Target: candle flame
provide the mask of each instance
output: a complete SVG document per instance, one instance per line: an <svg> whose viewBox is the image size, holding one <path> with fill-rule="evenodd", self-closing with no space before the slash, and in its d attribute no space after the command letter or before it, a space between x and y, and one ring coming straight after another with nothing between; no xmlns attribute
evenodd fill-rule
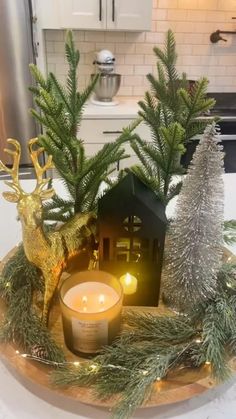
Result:
<svg viewBox="0 0 236 419"><path fill-rule="evenodd" d="M125 277L125 283L126 285L130 285L132 281L132 280L131 276L128 272Z"/></svg>
<svg viewBox="0 0 236 419"><path fill-rule="evenodd" d="M100 304L104 304L105 300L105 297L102 293L99 297L99 302Z"/></svg>
<svg viewBox="0 0 236 419"><path fill-rule="evenodd" d="M88 300L87 296L83 296L82 299L82 303L85 304L89 301Z"/></svg>

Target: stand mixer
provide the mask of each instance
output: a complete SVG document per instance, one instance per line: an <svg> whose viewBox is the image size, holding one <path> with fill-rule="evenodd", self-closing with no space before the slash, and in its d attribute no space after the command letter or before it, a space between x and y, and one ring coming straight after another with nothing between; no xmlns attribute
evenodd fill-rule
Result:
<svg viewBox="0 0 236 419"><path fill-rule="evenodd" d="M117 93L119 89L121 80L121 75L114 72L115 62L115 57L110 51L106 50L102 50L96 53L96 58L93 63L96 67L96 73L91 75L92 78L99 73L99 78L95 86L94 91L94 96L92 100L91 100L94 104L102 106L110 106L117 105L118 101L113 100L113 98Z"/></svg>

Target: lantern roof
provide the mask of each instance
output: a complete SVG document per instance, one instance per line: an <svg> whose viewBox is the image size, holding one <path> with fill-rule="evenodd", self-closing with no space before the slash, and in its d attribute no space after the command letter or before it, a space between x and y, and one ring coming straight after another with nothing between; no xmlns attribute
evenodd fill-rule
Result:
<svg viewBox="0 0 236 419"><path fill-rule="evenodd" d="M119 208L129 207L130 204L132 204L132 200L138 200L140 204L147 208L150 211L162 222L167 225L167 219L165 213L165 207L163 203L159 200L156 194L133 173L130 170L125 177L100 198L99 203L99 211L119 211Z"/></svg>

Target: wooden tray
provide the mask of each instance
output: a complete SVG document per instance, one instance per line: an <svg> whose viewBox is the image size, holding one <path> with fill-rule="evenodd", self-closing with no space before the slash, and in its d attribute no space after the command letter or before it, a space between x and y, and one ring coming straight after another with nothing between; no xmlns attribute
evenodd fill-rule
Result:
<svg viewBox="0 0 236 419"><path fill-rule="evenodd" d="M0 357L17 377L21 383L27 386L28 389L34 385L43 387L48 392L52 392L86 404L103 407L112 407L117 401L116 397L103 401L95 398L90 388L71 387L63 388L53 386L49 380L49 374L52 369L44 364L24 358L16 353L17 348L12 344L0 344ZM156 382L153 386L153 391L150 397L142 407L150 407L174 403L186 400L198 395L211 388L216 387L216 383L210 377L210 366L206 365L198 369L192 369L190 368L169 374L168 379L164 379L160 382ZM65 346L63 338L61 318L59 305L55 304L52 310L51 315L50 329L57 342L63 346L68 361L78 361L80 359L71 353ZM152 313L159 312L166 310L162 307L154 308L141 308ZM0 321L4 317L5 309L4 303L0 299ZM236 371L236 358L230 361L232 369ZM4 263L14 252L10 252L6 257L0 266L0 273Z"/></svg>

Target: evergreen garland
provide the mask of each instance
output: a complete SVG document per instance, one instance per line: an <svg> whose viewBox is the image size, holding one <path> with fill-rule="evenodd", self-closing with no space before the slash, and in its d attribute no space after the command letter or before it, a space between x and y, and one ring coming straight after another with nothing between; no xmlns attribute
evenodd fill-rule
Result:
<svg viewBox="0 0 236 419"><path fill-rule="evenodd" d="M0 327L0 340L7 342L13 342L20 349L27 353L31 353L33 348L42 347L48 360L54 362L62 362L65 358L62 348L59 348L56 343L52 338L48 329L42 325L42 323L32 304L33 295L36 291L43 295L44 287L42 279L39 270L27 260L22 244L20 245L13 257L11 257L4 267L0 277L0 295L5 301L7 306L4 320Z"/></svg>
<svg viewBox="0 0 236 419"><path fill-rule="evenodd" d="M228 363L230 357L236 355L236 324L235 320L236 304L236 294L231 295L228 289L222 284L221 292L214 301L209 302L203 309L188 316L176 315L158 315L130 312L126 314L125 319L128 329L124 331L114 344L105 348L102 354L90 361L81 363L79 367L65 365L51 374L54 384L61 386L71 386L92 387L99 398L105 400L117 394L118 400L113 410L112 418L117 419L127 419L131 417L136 408L146 401L153 388L153 384L163 379L167 379L172 370L187 368L196 368L206 364L210 365L211 374L218 382L228 379L231 373ZM218 280L224 276L224 266Z"/></svg>
<svg viewBox="0 0 236 419"><path fill-rule="evenodd" d="M166 204L176 195L180 192L181 182L172 184L173 176L181 174L184 172L183 168L180 162L180 157L185 151L185 145L195 136L202 133L209 122L208 118L203 119L199 118L202 114L214 106L214 99L206 98L206 94L208 82L205 77L196 82L194 86L190 88L185 74L179 75L176 69L176 64L177 58L175 40L173 32L170 29L167 34L164 51L157 47L154 48L154 52L158 60L157 65L158 78L152 74L148 74L147 78L151 86L150 92L146 92L144 100L139 102L140 109L139 114L151 131L152 142L148 142L137 135L135 139L131 141L132 148L139 158L141 164L131 168L135 174L141 178L148 186L152 188L159 198Z"/></svg>

